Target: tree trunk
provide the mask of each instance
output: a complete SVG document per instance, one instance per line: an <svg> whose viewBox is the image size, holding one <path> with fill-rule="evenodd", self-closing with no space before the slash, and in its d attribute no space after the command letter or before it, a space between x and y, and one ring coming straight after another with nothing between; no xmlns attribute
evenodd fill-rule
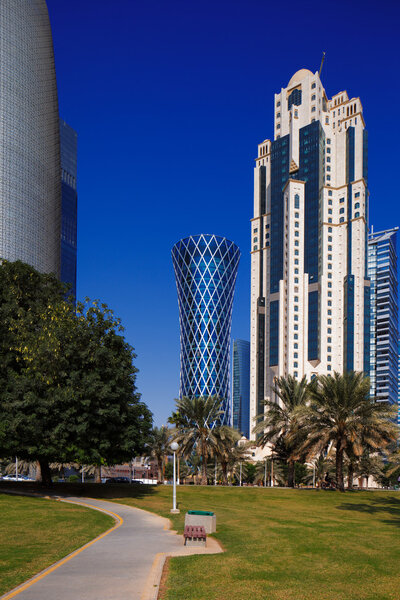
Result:
<svg viewBox="0 0 400 600"><path fill-rule="evenodd" d="M41 482L41 470L39 461L37 461L36 464L36 468L35 481L39 483Z"/></svg>
<svg viewBox="0 0 400 600"><path fill-rule="evenodd" d="M102 477L101 469L101 465L96 465L95 468L95 483L101 483Z"/></svg>
<svg viewBox="0 0 400 600"><path fill-rule="evenodd" d="M162 460L157 460L158 472L158 482L161 483L163 482L163 464Z"/></svg>
<svg viewBox="0 0 400 600"><path fill-rule="evenodd" d="M350 461L348 469L348 490L353 490L353 486L354 470L354 466L352 462Z"/></svg>
<svg viewBox="0 0 400 600"><path fill-rule="evenodd" d="M344 451L341 440L338 440L336 446L336 486L339 491L344 492L343 468L343 455Z"/></svg>
<svg viewBox="0 0 400 600"><path fill-rule="evenodd" d="M207 461L208 455L206 441L202 439L202 470L201 485L207 485Z"/></svg>
<svg viewBox="0 0 400 600"><path fill-rule="evenodd" d="M295 464L293 460L288 460L288 487L290 487L294 488L294 480Z"/></svg>
<svg viewBox="0 0 400 600"><path fill-rule="evenodd" d="M48 461L44 459L40 459L39 461L40 469L40 483L45 486L51 486L52 484L51 473Z"/></svg>
<svg viewBox="0 0 400 600"><path fill-rule="evenodd" d="M366 490L368 490L369 478L369 476L365 476L366 482Z"/></svg>
<svg viewBox="0 0 400 600"><path fill-rule="evenodd" d="M223 485L228 485L227 465L227 463L225 462L221 462L222 476Z"/></svg>

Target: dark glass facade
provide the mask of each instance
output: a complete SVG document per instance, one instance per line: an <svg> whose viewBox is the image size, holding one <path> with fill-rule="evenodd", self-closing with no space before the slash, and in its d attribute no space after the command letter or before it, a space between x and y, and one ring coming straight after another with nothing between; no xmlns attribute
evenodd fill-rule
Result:
<svg viewBox="0 0 400 600"><path fill-rule="evenodd" d="M233 427L249 439L250 433L250 424L249 420L250 408L250 342L242 340L234 340L233 345L233 368L232 415Z"/></svg>
<svg viewBox="0 0 400 600"><path fill-rule="evenodd" d="M240 257L239 248L232 242L219 236L202 234L180 240L172 249L172 257L176 280L180 320L180 346L181 350L180 375L180 396L194 397L216 395L220 396L224 402L224 415L222 420L223 424L231 424L229 393L230 387L230 345L231 323L234 289Z"/></svg>
<svg viewBox="0 0 400 600"><path fill-rule="evenodd" d="M61 280L71 286L71 294L76 298L77 251L77 134L66 122L61 120L60 125L61 172L62 198L61 253Z"/></svg>

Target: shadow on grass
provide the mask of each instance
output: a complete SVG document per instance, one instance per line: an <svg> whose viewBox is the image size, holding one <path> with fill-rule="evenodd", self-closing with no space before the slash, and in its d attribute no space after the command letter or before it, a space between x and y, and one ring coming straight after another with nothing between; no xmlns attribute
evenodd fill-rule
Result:
<svg viewBox="0 0 400 600"><path fill-rule="evenodd" d="M143 484L106 484L84 483L54 483L50 488L34 482L18 482L0 481L0 492L14 492L20 494L34 494L66 497L70 496L87 497L102 499L129 498L142 498L151 496L155 491L155 486Z"/></svg>
<svg viewBox="0 0 400 600"><path fill-rule="evenodd" d="M375 497L371 495L368 503L344 503L336 507L337 509L346 511L367 513L372 515L389 514L393 517L390 519L382 519L382 522L388 524L400 527L400 498L395 496L381 497Z"/></svg>

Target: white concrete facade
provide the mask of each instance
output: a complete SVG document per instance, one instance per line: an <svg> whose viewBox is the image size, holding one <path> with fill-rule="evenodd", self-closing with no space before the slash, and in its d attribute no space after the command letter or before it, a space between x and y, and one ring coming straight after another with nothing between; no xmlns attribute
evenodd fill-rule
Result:
<svg viewBox="0 0 400 600"><path fill-rule="evenodd" d="M369 342L365 333L369 325L369 284L366 273L367 224L368 216L367 161L367 140L360 98L349 98L345 90L328 99L318 74L302 69L293 76L288 85L275 95L274 143L267 139L259 144L255 170L254 215L251 225L251 337L250 360L250 423L263 409L263 400L270 398L274 377L291 374L299 378L348 370L364 371ZM275 310L278 302L279 327L272 327L271 304ZM307 134L313 141L307 146ZM309 307L310 297L315 303Z"/></svg>

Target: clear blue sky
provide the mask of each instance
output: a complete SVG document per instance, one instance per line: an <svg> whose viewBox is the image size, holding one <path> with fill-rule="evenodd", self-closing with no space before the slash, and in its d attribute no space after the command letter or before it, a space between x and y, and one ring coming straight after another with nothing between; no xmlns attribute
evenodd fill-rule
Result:
<svg viewBox="0 0 400 600"><path fill-rule="evenodd" d="M233 311L233 336L249 340L249 299L250 291L249 224L253 207L253 169L258 143L273 135L273 97L300 67L318 71L323 49L327 54L321 77L328 95L346 89L350 96L360 96L369 133L370 205L371 222L376 229L400 225L399 193L397 183L399 164L399 123L398 110L400 95L398 27L400 6L395 0L378 2L358 1L333 3L254 0L152 0L47 0L53 31L61 116L79 133L78 186L79 199L78 248L78 297L100 298L114 310L126 327L126 336L137 352L138 389L154 414L156 424L164 423L172 411L179 384L179 332L177 299L170 252L175 241L190 234L213 233L227 237L238 244L242 252Z"/></svg>

